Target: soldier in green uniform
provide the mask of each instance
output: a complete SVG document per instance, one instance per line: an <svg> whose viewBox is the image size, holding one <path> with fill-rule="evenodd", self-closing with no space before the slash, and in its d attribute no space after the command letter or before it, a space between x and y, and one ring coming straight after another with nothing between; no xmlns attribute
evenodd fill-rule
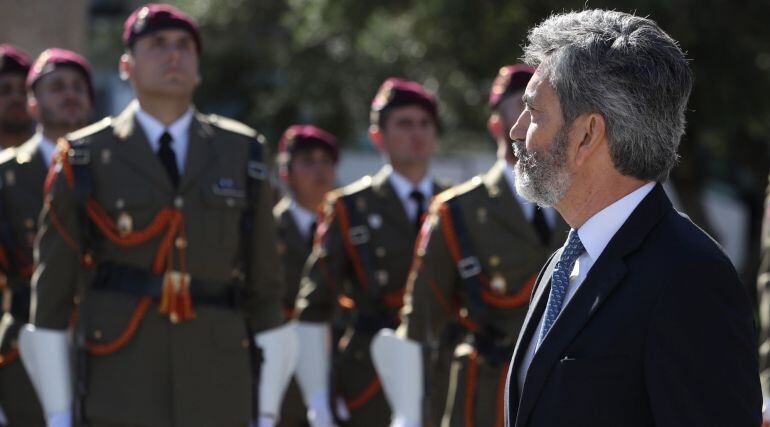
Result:
<svg viewBox="0 0 770 427"><path fill-rule="evenodd" d="M190 103L199 80L198 61L202 46L197 26L186 14L168 5L152 4L138 8L126 21L123 36L126 51L120 62L121 75L131 82L137 98L117 117L105 119L59 140L53 168L45 185L45 199L36 246L30 324L22 330L19 341L20 353L41 401L49 426L70 426L74 418L91 426L145 426L160 427L247 426L252 420L261 427L272 427L295 359L296 337L290 326L283 324L280 302L283 286L261 138L249 127L226 118L199 114ZM75 363L75 397L67 332L78 299L75 341L78 353ZM253 413L256 390L259 414Z"/></svg>
<svg viewBox="0 0 770 427"><path fill-rule="evenodd" d="M383 335L375 340L375 360L387 393L392 388L390 381L414 381L423 377L422 360L440 361L442 357L429 354L450 345L454 352L447 393L427 387L429 404L442 413L441 426L475 426L494 427L503 425L503 390L510 358L521 326L525 318L533 284L542 264L563 241L568 228L553 209L542 209L522 198L515 190L513 166L516 162L508 133L523 109L522 94L534 70L522 65L501 67L491 89L489 104L492 110L487 126L497 142L497 161L488 172L437 196L423 225L415 252L415 260L409 277L403 323L397 335ZM422 387L413 386L414 394L387 395L394 405L395 419L400 425L415 426L423 424L416 402L423 400ZM429 384L442 383L441 378L430 378L447 372L429 365L426 376Z"/></svg>
<svg viewBox="0 0 770 427"><path fill-rule="evenodd" d="M17 146L28 140L34 132L33 121L26 108L27 96L25 80L30 67L30 60L26 53L12 44L0 44L0 151L6 148Z"/></svg>
<svg viewBox="0 0 770 427"><path fill-rule="evenodd" d="M30 279L32 273L33 245L37 227L37 219L43 206L43 186L55 147L55 141L67 133L78 129L87 124L93 103L93 93L90 67L86 60L74 52L60 49L48 49L38 57L28 76L26 84L29 91L29 110L38 122L38 128L33 137L18 147L5 149L0 155L0 222L0 280L3 286L4 313L0 326L0 340L2 351L0 366L0 401L11 426L45 426L43 412L18 355L16 340L20 327L29 321Z"/></svg>
<svg viewBox="0 0 770 427"><path fill-rule="evenodd" d="M390 409L381 391L380 383L371 361L369 348L372 337L381 329L396 327L399 322L398 313L402 305L404 288L419 224L431 198L442 189L428 173L429 163L438 143L437 122L437 106L434 96L416 82L392 78L383 83L372 103L370 137L388 163L373 177L367 176L354 183L330 193L317 231L316 244L308 261L297 305L299 322L298 331L302 348L297 369L297 377L310 410L311 424L315 426L331 425L330 388L336 416L353 426L383 426L390 421ZM329 326L338 303L351 309L347 332L332 350ZM330 382L329 370L332 363L333 369Z"/></svg>
<svg viewBox="0 0 770 427"><path fill-rule="evenodd" d="M285 131L279 144L278 163L280 177L289 187L289 194L280 200L273 210L278 230L279 241L278 245L283 264L286 284L286 289L283 299L283 307L286 319L293 319L295 304L304 264L310 254L318 218L318 211L321 207L325 194L333 189L335 181L335 166L338 160L338 151L335 137L321 129L311 125L293 125ZM307 410L297 383L292 381L284 399L279 427L290 427L307 426Z"/></svg>

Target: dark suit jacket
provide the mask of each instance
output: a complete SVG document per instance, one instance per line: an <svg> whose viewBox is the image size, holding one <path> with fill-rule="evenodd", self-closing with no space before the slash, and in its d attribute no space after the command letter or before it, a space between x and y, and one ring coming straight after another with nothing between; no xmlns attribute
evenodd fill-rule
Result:
<svg viewBox="0 0 770 427"><path fill-rule="evenodd" d="M755 332L752 313L747 296L730 261L713 241L687 218L673 209L661 186L657 185L635 210L609 243L586 277L579 290L563 311L532 360L521 395L518 390L517 377L524 355L545 308L550 288L550 267L541 273L510 367L506 389L506 426L740 426L755 427L761 424L761 395L758 377ZM553 256L549 266L560 256L560 251Z"/></svg>

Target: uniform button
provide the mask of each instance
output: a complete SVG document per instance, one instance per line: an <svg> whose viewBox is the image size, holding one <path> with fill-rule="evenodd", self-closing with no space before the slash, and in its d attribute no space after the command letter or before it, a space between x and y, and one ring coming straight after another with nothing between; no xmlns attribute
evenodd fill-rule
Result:
<svg viewBox="0 0 770 427"><path fill-rule="evenodd" d="M175 240L175 247L178 249L186 249L188 246L188 242L186 238L182 237L177 237Z"/></svg>
<svg viewBox="0 0 770 427"><path fill-rule="evenodd" d="M382 247L378 247L375 251L375 253L377 257L382 258L386 255L386 250Z"/></svg>
<svg viewBox="0 0 770 427"><path fill-rule="evenodd" d="M499 266L500 264L500 257L496 255L494 255L489 258L489 262L490 266L495 267Z"/></svg>
<svg viewBox="0 0 770 427"><path fill-rule="evenodd" d="M27 228L34 228L35 224L35 221L32 219L31 218L27 218L24 223Z"/></svg>
<svg viewBox="0 0 770 427"><path fill-rule="evenodd" d="M118 209L123 209L125 206L125 202L122 198L118 198L115 203L115 207Z"/></svg>
<svg viewBox="0 0 770 427"><path fill-rule="evenodd" d="M234 207L235 205L235 200L232 198L227 198L226 201L227 206L230 207Z"/></svg>
<svg viewBox="0 0 770 427"><path fill-rule="evenodd" d="M95 330L93 333L94 338L98 340L102 339L103 335L102 331L100 330Z"/></svg>
<svg viewBox="0 0 770 427"><path fill-rule="evenodd" d="M246 349L250 347L249 346L250 344L248 339L246 338L245 338L241 340L241 344L242 348Z"/></svg>
<svg viewBox="0 0 770 427"><path fill-rule="evenodd" d="M178 209L179 209L183 208L184 204L184 200L183 199L181 196L177 196L174 200L174 206Z"/></svg>

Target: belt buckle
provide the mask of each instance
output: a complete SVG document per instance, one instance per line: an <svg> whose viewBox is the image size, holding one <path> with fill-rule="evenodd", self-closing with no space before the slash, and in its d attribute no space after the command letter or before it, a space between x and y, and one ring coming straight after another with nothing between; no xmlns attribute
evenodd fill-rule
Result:
<svg viewBox="0 0 770 427"><path fill-rule="evenodd" d="M473 256L469 256L458 261L457 264L458 270L461 278L466 279L478 275L481 271L481 266L479 261L477 257Z"/></svg>

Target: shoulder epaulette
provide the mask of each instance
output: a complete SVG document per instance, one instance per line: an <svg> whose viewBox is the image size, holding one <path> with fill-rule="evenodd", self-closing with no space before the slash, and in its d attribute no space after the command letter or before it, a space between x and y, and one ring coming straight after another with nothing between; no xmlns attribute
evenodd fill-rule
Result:
<svg viewBox="0 0 770 427"><path fill-rule="evenodd" d="M356 194L368 189L372 187L372 176L366 175L358 180L346 186L341 189L342 195L347 196Z"/></svg>
<svg viewBox="0 0 770 427"><path fill-rule="evenodd" d="M0 152L0 165L1 165L16 157L17 153L17 151L15 147L10 147L5 149Z"/></svg>
<svg viewBox="0 0 770 427"><path fill-rule="evenodd" d="M468 193L480 187L483 183L481 176L477 176L456 186L450 188L437 195L434 199L436 203L440 204L448 202L450 200Z"/></svg>
<svg viewBox="0 0 770 427"><path fill-rule="evenodd" d="M291 205L291 200L288 198L282 198L273 208L272 213L273 211L273 217L277 219L287 210L288 210L290 205Z"/></svg>
<svg viewBox="0 0 770 427"><path fill-rule="evenodd" d="M105 130L111 126L112 122L112 117L105 117L103 119L85 127L70 133L65 136L66 139L70 141L77 141Z"/></svg>
<svg viewBox="0 0 770 427"><path fill-rule="evenodd" d="M257 139L260 143L265 143L265 138L254 129L238 121L222 116L212 114L207 116L206 116L211 125L220 129L248 137Z"/></svg>

